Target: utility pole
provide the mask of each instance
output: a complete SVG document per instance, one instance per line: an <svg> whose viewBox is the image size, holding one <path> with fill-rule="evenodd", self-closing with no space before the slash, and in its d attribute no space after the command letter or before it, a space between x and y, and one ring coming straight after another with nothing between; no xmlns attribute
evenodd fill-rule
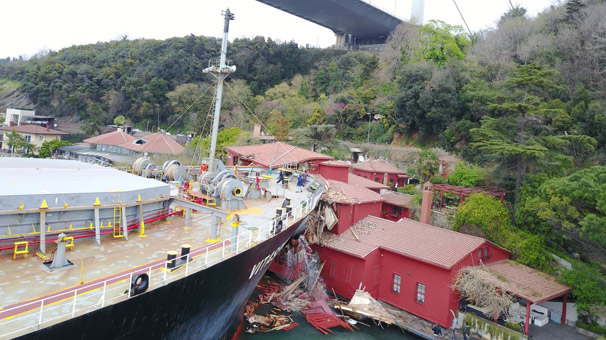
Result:
<svg viewBox="0 0 606 340"><path fill-rule="evenodd" d="M155 104L157 113L157 121L158 123L157 128L159 133L160 127L159 129L160 125L159 110L159 104Z"/></svg>
<svg viewBox="0 0 606 340"><path fill-rule="evenodd" d="M370 143L370 128L372 113L369 113L368 129L367 142L368 143Z"/></svg>

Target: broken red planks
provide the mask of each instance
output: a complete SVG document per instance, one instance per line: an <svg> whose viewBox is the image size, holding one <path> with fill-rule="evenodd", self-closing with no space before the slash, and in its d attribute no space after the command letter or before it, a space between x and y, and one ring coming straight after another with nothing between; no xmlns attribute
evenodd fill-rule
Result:
<svg viewBox="0 0 606 340"><path fill-rule="evenodd" d="M293 323L283 329L286 331L287 331L299 325L299 323L295 322Z"/></svg>
<svg viewBox="0 0 606 340"><path fill-rule="evenodd" d="M332 332L331 328L339 326L343 327L351 331L353 331L349 324L338 318L336 315L322 312L312 313L311 314L305 313L306 319L309 323L324 334L328 334L328 332Z"/></svg>

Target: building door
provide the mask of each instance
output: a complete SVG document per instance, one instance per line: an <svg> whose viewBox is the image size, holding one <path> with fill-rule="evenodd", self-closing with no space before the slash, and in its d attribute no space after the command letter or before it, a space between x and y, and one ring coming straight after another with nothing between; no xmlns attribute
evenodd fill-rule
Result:
<svg viewBox="0 0 606 340"><path fill-rule="evenodd" d="M373 272L372 270L373 275L372 280L372 285L371 289L367 290L371 293L371 295L378 298L380 278L380 265L377 265L373 267Z"/></svg>

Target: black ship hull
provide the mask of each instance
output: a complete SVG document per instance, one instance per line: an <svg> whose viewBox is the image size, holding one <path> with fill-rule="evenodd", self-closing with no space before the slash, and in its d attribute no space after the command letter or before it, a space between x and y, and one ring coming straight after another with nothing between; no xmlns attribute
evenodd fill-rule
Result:
<svg viewBox="0 0 606 340"><path fill-rule="evenodd" d="M256 285L263 276L272 260L282 247L293 235L302 230L307 219L303 218L293 225L272 238L222 262L161 287L120 302L16 338L20 340L40 340L70 338L75 340L142 339L235 339L239 333L245 304Z"/></svg>

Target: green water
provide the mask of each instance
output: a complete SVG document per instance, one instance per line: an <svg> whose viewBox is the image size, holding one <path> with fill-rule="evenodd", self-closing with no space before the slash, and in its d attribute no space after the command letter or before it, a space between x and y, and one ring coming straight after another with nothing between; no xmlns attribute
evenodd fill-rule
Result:
<svg viewBox="0 0 606 340"><path fill-rule="evenodd" d="M325 335L310 325L302 318L297 318L294 320L300 323L298 326L288 331L278 331L263 333L253 333L255 334L242 333L239 340L275 340L279 339L298 340L313 340L317 339L336 340L372 340L420 339L409 334L405 334L397 327L391 327L383 329L375 326L369 327L358 325L359 330L349 331L339 327L333 328L334 334Z"/></svg>
<svg viewBox="0 0 606 340"><path fill-rule="evenodd" d="M335 333L330 333L326 335L319 331L307 322L304 316L299 312L289 312L287 313L279 313L285 315L292 315L291 319L300 324L289 331L282 330L263 333L248 333L244 331L252 326L245 321L243 327L239 340L277 340L281 339L294 340L314 340L318 339L333 340L417 340L420 338L404 332L397 326L391 326L383 328L374 325L370 319L363 322L371 326L369 327L358 323L354 328L352 332L341 327L337 327L330 329ZM255 314L262 315L266 315L272 310L273 306L266 304L260 304ZM255 289L250 298L251 301L258 301L258 295L262 293L260 290ZM270 278L271 281L280 281L276 277L271 274L263 278L263 280Z"/></svg>
<svg viewBox="0 0 606 340"><path fill-rule="evenodd" d="M306 322L305 318L299 312L295 312L292 319L300 324L287 332L282 330L272 332L251 334L244 332L240 335L240 340L276 340L280 339L295 340L314 340L319 339L332 340L393 340L397 339L402 340L413 339L417 340L420 339L412 335L403 333L397 326L386 327L385 329L375 326L368 327L360 324L356 325L359 329L352 332L340 327L333 328L334 334L325 335Z"/></svg>

